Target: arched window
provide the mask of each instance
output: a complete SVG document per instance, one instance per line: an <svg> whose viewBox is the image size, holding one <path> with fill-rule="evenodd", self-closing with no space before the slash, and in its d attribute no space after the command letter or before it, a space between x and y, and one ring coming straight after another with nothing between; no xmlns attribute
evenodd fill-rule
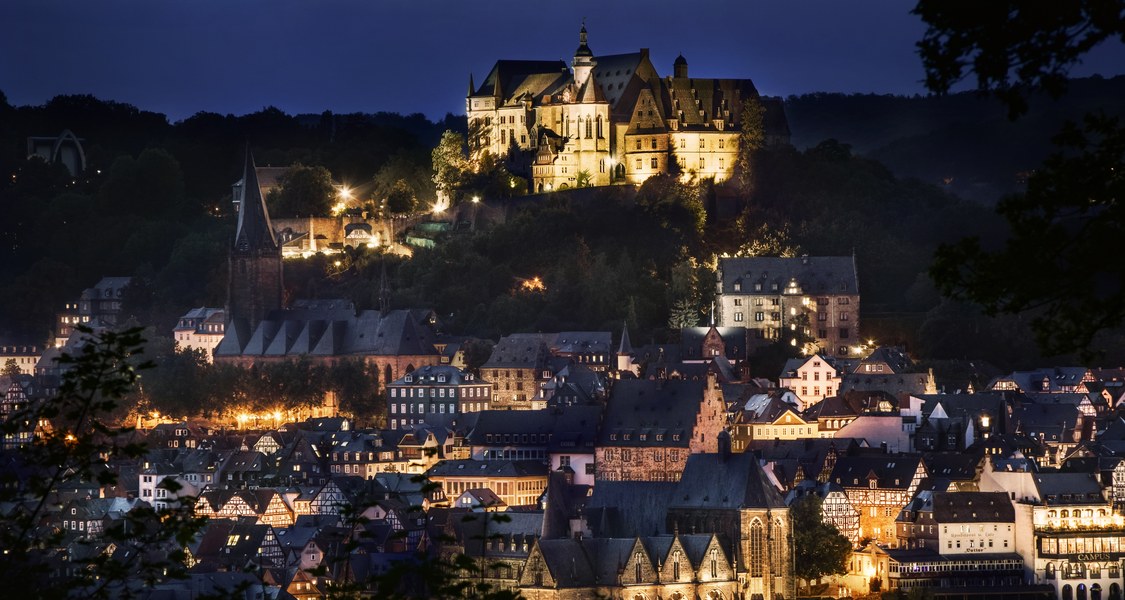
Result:
<svg viewBox="0 0 1125 600"><path fill-rule="evenodd" d="M585 118L585 137L588 139L592 137L592 126L590 118Z"/></svg>
<svg viewBox="0 0 1125 600"><path fill-rule="evenodd" d="M782 573L781 565L785 564L786 560L783 551L783 544L785 535L781 520L777 519L774 523L774 527L772 531L772 543L770 560L771 568L771 574L776 576Z"/></svg>
<svg viewBox="0 0 1125 600"><path fill-rule="evenodd" d="M758 519L754 519L750 528L750 575L753 577L762 577L763 547L764 528L762 524Z"/></svg>
<svg viewBox="0 0 1125 600"><path fill-rule="evenodd" d="M641 583L642 577L642 569L641 565L642 555L639 551L635 556L635 583Z"/></svg>
<svg viewBox="0 0 1125 600"><path fill-rule="evenodd" d="M1087 591L1087 586L1084 584L1079 584L1077 587L1077 600L1088 600Z"/></svg>
<svg viewBox="0 0 1125 600"><path fill-rule="evenodd" d="M1109 600L1122 600L1121 586L1117 583L1112 583L1110 586L1109 596Z"/></svg>
<svg viewBox="0 0 1125 600"><path fill-rule="evenodd" d="M680 567L681 553L678 549L673 555L673 581L679 581L680 577Z"/></svg>
<svg viewBox="0 0 1125 600"><path fill-rule="evenodd" d="M717 578L717 549L712 547L710 555L710 575L712 579Z"/></svg>
<svg viewBox="0 0 1125 600"><path fill-rule="evenodd" d="M1102 600L1102 589L1100 584L1096 583L1090 586L1090 600Z"/></svg>
<svg viewBox="0 0 1125 600"><path fill-rule="evenodd" d="M1068 584L1063 586L1062 591L1062 600L1073 600L1073 591L1071 585Z"/></svg>
<svg viewBox="0 0 1125 600"><path fill-rule="evenodd" d="M603 130L603 121L601 115L598 115L596 119L596 136L599 140L604 137Z"/></svg>

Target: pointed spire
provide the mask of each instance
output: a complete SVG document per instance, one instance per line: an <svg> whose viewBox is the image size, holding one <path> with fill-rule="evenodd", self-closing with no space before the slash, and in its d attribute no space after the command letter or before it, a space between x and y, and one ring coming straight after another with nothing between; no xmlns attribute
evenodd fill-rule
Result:
<svg viewBox="0 0 1125 600"><path fill-rule="evenodd" d="M925 394L937 394L938 392L935 376L932 368L928 369L928 374L925 387Z"/></svg>
<svg viewBox="0 0 1125 600"><path fill-rule="evenodd" d="M623 331L621 340L618 351L618 355L631 355L633 352L628 332L628 326L627 322L623 322Z"/></svg>
<svg viewBox="0 0 1125 600"><path fill-rule="evenodd" d="M273 232L265 202L262 195L251 150L247 143L242 190L242 200L240 204L234 247L234 251L276 250L278 245Z"/></svg>
<svg viewBox="0 0 1125 600"><path fill-rule="evenodd" d="M503 92L501 84L501 79L499 65L498 65L494 72L493 85L493 89L492 94L495 98L499 99L503 97Z"/></svg>
<svg viewBox="0 0 1125 600"><path fill-rule="evenodd" d="M468 88L468 96L473 96L476 90L472 73L470 73Z"/></svg>

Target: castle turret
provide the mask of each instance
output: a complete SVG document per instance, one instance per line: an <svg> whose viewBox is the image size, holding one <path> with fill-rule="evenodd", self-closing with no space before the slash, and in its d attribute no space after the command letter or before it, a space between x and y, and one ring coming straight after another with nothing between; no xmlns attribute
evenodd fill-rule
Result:
<svg viewBox="0 0 1125 600"><path fill-rule="evenodd" d="M575 53L572 65L573 66L575 85L579 90L585 84L596 64L593 54L587 44L587 31L584 24L580 31L580 44Z"/></svg>
<svg viewBox="0 0 1125 600"><path fill-rule="evenodd" d="M674 60L673 71L673 76L676 78L688 78L688 64L684 56L681 54Z"/></svg>

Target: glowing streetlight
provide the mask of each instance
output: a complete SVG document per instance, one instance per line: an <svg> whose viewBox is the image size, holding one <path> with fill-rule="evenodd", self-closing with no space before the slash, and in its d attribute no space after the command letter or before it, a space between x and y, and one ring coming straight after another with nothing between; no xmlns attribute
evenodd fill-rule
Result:
<svg viewBox="0 0 1125 600"><path fill-rule="evenodd" d="M346 186L342 186L339 192L339 196L344 199L348 200L353 198L353 190Z"/></svg>
<svg viewBox="0 0 1125 600"><path fill-rule="evenodd" d="M472 203L477 204L481 201L480 197L476 195L473 195L471 199Z"/></svg>

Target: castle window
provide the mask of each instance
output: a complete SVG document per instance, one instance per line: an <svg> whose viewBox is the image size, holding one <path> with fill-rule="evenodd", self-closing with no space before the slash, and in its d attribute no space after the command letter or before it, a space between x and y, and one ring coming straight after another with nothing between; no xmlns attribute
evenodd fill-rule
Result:
<svg viewBox="0 0 1125 600"><path fill-rule="evenodd" d="M719 139L718 142L718 148L720 149L724 149L724 145L725 140L721 139Z"/></svg>
<svg viewBox="0 0 1125 600"><path fill-rule="evenodd" d="M744 314L741 312L735 312L734 315L734 321L737 322L742 322L744 319Z"/></svg>
<svg viewBox="0 0 1125 600"><path fill-rule="evenodd" d="M652 157L650 162L651 166L651 168L655 170L656 169L658 168L658 158L656 157Z"/></svg>
<svg viewBox="0 0 1125 600"><path fill-rule="evenodd" d="M639 151L640 150L642 149L642 143L641 139L638 138L635 142L635 149Z"/></svg>
<svg viewBox="0 0 1125 600"><path fill-rule="evenodd" d="M655 150L656 148L657 150L657 138L653 137L652 139L651 137L651 149Z"/></svg>

